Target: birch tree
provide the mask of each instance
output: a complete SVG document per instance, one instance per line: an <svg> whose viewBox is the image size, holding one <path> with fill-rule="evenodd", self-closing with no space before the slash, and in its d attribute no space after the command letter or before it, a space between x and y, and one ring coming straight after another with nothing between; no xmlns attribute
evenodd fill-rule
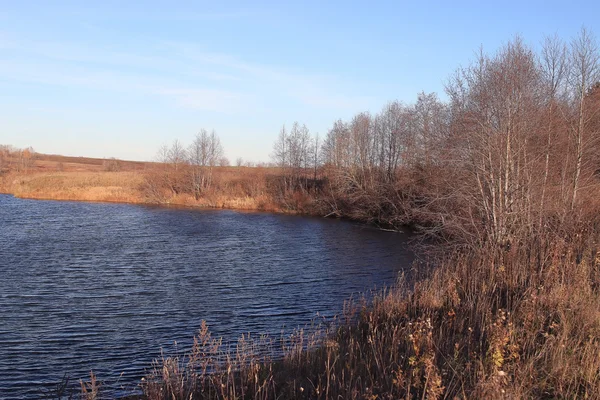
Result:
<svg viewBox="0 0 600 400"><path fill-rule="evenodd" d="M196 199L200 197L202 193L210 188L213 182L213 168L219 165L223 157L223 149L219 138L214 130L210 134L203 128L196 136L187 151L189 164L191 165L191 184L193 193Z"/></svg>
<svg viewBox="0 0 600 400"><path fill-rule="evenodd" d="M575 207L581 184L582 170L586 165L588 160L585 156L586 148L592 147L593 142L598 141L598 132L591 127L590 122L597 110L592 109L586 101L586 96L591 89L600 79L600 56L597 42L594 36L583 27L578 37L572 41L569 57L570 64L569 83L572 91L575 114L575 120L571 125L571 139L573 146L575 163L573 172L571 200L570 204L571 210Z"/></svg>

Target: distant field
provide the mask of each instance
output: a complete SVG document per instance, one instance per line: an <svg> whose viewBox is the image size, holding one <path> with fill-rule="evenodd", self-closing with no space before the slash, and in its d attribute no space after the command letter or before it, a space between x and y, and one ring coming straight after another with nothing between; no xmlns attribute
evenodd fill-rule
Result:
<svg viewBox="0 0 600 400"><path fill-rule="evenodd" d="M150 163L82 157L74 157L33 153L26 151L3 149L0 166L1 175L0 180L0 191L20 197L39 199L49 199L95 201L128 202L140 203L144 201L140 195L140 188L143 178L140 172L146 169Z"/></svg>
<svg viewBox="0 0 600 400"><path fill-rule="evenodd" d="M145 162L129 161L110 159L106 159L82 157L75 157L56 155L36 154L33 168L37 171L59 170L70 171L103 171L109 169L111 164L117 164L117 168L121 171L138 171L143 170L154 163Z"/></svg>
<svg viewBox="0 0 600 400"><path fill-rule="evenodd" d="M111 172L76 169L62 172L56 171L44 171L43 169L25 174L15 173L8 174L4 179L2 191L12 194L18 197L40 199L119 202L140 203L144 202L140 189L144 177L135 171Z"/></svg>
<svg viewBox="0 0 600 400"><path fill-rule="evenodd" d="M23 198L60 200L139 203L156 203L202 207L254 210L282 211L266 193L268 177L278 174L277 168L249 167L215 167L213 173L214 184L212 189L198 199L188 193L167 193L160 199L148 194L148 182L159 175L167 166L159 163L40 154L36 154L25 162L16 152L9 155L5 154L0 169L0 192Z"/></svg>

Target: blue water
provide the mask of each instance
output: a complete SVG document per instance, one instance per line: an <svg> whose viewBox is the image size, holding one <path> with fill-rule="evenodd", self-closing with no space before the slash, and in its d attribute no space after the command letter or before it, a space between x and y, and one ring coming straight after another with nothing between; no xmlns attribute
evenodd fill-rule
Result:
<svg viewBox="0 0 600 400"><path fill-rule="evenodd" d="M162 347L168 355L175 343L188 344L204 319L214 334L232 340L246 332L277 335L308 323L317 315L331 316L341 311L344 300L355 294L394 283L399 271L409 268L412 257L405 247L406 236L342 221L315 218L229 211L205 211L128 205L24 200L0 194L0 398L37 398L66 374L75 382L88 376L91 369L105 384L105 390L133 390Z"/></svg>

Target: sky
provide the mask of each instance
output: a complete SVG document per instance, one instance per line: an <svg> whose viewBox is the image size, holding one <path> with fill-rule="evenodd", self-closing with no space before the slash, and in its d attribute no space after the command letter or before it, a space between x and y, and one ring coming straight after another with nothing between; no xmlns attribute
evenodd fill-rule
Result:
<svg viewBox="0 0 600 400"><path fill-rule="evenodd" d="M217 131L227 156L232 162L239 157L257 162L269 161L273 143L282 126L298 121L323 138L336 119L348 119L362 110L377 113L388 101L414 102L419 92L436 92L444 99L444 84L457 67L469 65L481 47L490 54L519 34L530 47L538 48L545 35L555 35L570 41L583 26L600 36L600 2L594 1L411 2L397 1L277 1L271 2L137 1L0 1L0 143L22 148L32 146L37 152L66 155L153 161L159 147L176 139L187 145L201 129Z"/></svg>

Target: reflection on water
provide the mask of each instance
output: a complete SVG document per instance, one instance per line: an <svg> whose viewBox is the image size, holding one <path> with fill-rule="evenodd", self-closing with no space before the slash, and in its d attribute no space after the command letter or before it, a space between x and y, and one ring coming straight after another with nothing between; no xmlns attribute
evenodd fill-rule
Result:
<svg viewBox="0 0 600 400"><path fill-rule="evenodd" d="M353 294L393 283L398 272L410 265L410 255L403 246L407 237L340 221L292 216L228 211L205 211L124 205L21 200L0 194L0 398L37 398L43 386L60 381L65 372L75 380L87 377L91 369L103 380L131 387L162 349L171 350L174 342L189 343L204 318L215 335L233 339L246 332L278 334L309 322L317 314L330 316L340 311L344 300Z"/></svg>

